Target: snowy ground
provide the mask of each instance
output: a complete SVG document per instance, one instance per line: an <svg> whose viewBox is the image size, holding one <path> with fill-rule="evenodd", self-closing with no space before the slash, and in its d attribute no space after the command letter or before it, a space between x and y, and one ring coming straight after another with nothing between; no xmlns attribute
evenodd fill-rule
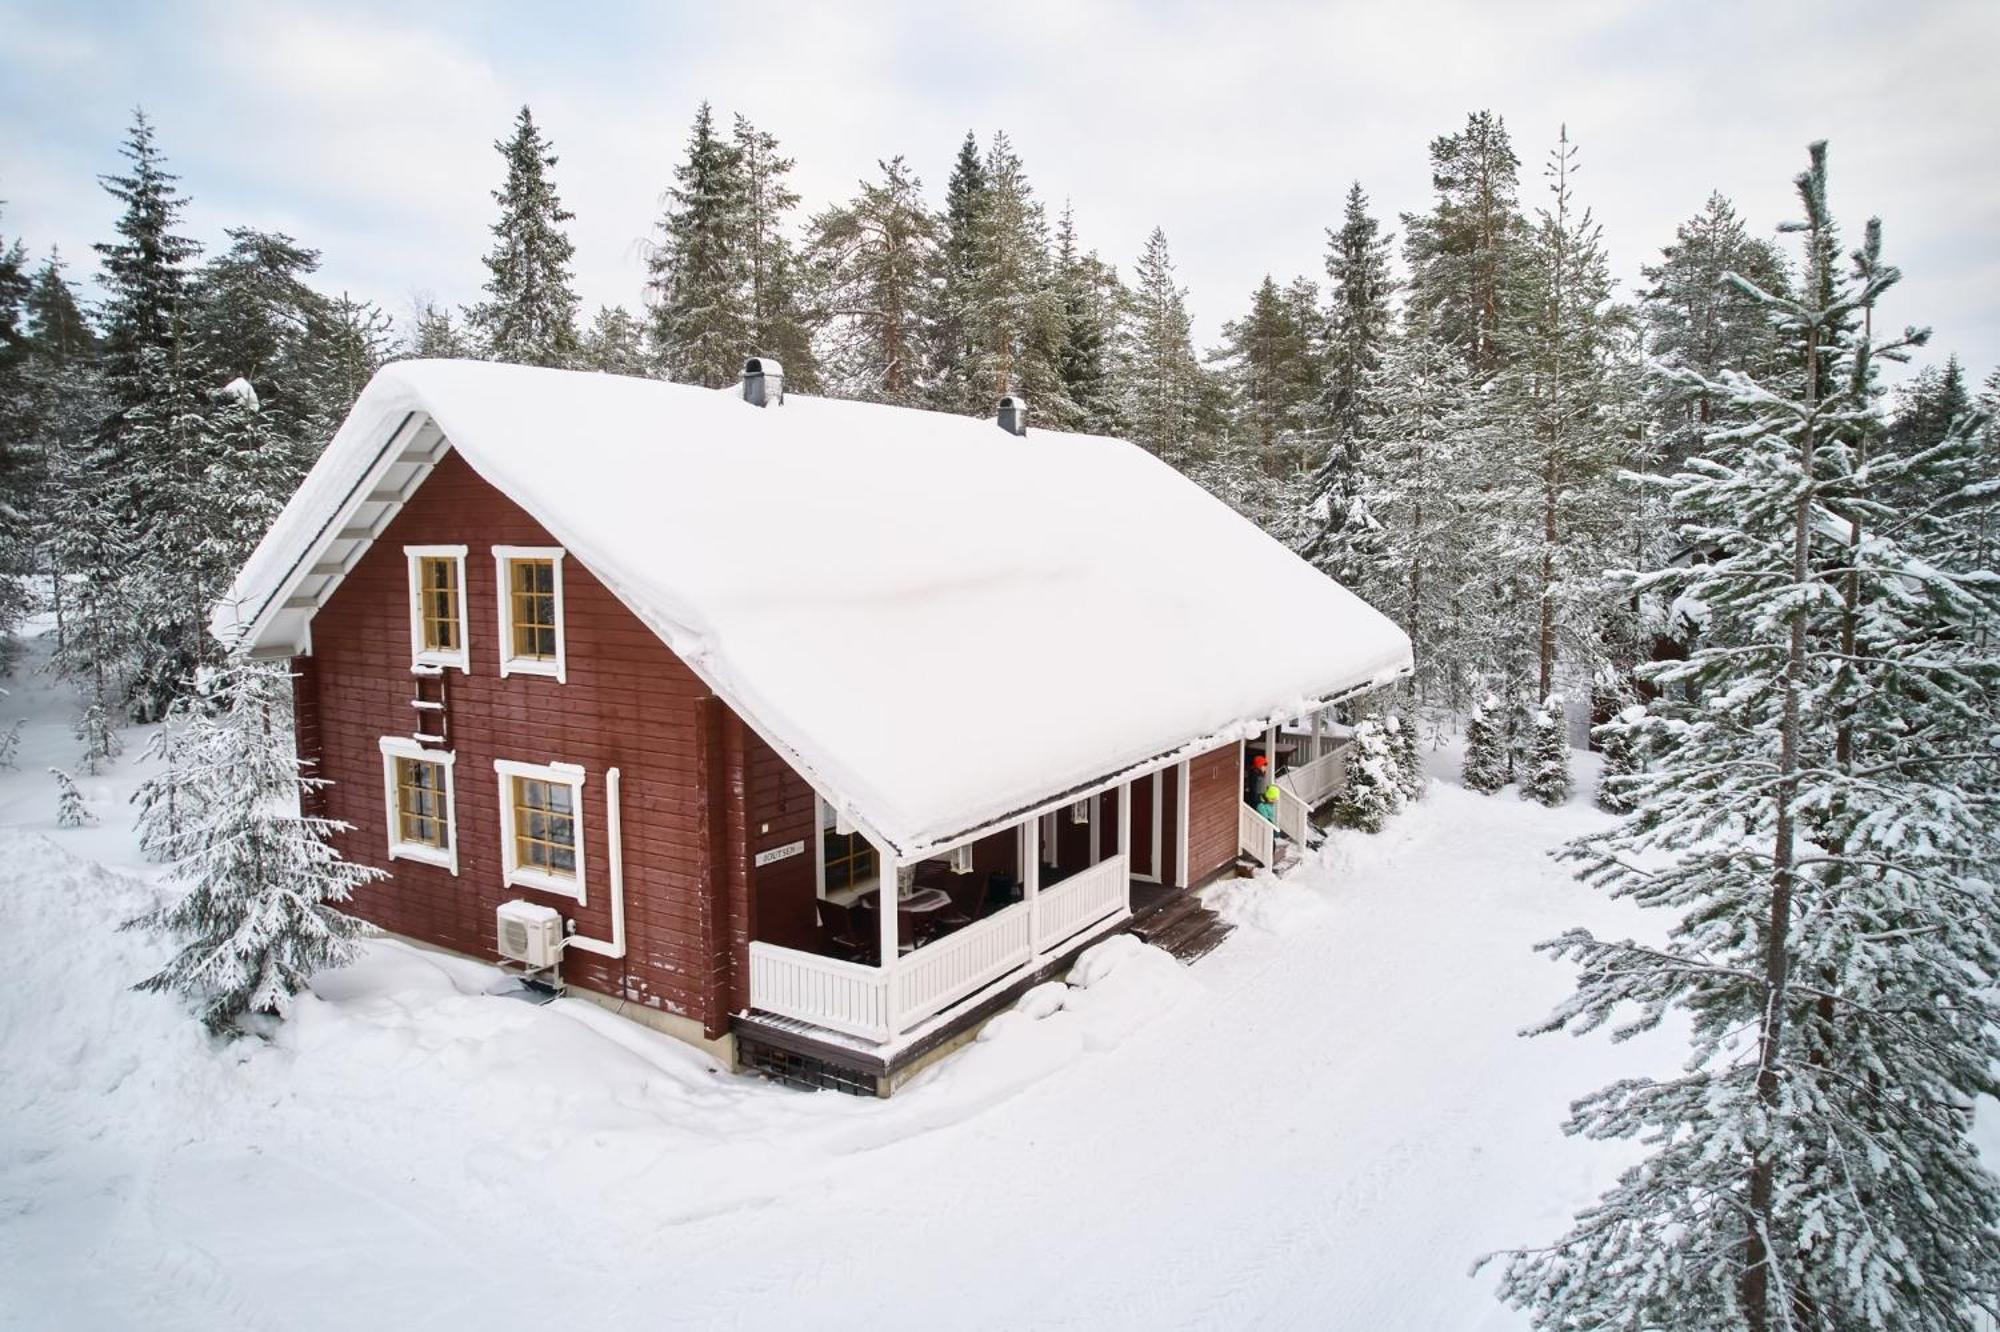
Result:
<svg viewBox="0 0 2000 1332"><path fill-rule="evenodd" d="M1521 1325L1466 1269L1482 1250L1552 1237L1633 1150L1565 1140L1557 1127L1569 1099L1614 1077L1671 1061L1672 1041L1515 1037L1566 991L1565 975L1528 946L1575 922L1630 933L1652 924L1574 884L1543 852L1601 819L1581 802L1559 811L1465 793L1441 774L1428 800L1377 837L1342 836L1290 880L1233 883L1215 899L1243 928L1193 970L1124 938L1093 951L1068 985L1044 986L990 1026L984 1039L887 1103L789 1091L719 1072L695 1052L576 1000L541 1008L482 995L492 971L380 941L356 967L327 976L275 1041L213 1045L171 1000L127 989L162 958L159 944L113 927L160 892L125 832L136 764L84 783L104 821L98 829L56 830L50 764L72 760L63 699L39 677L20 678L0 717L27 716L18 768L0 779L0 929L13 957L0 1014L0 1326L31 1328L454 1328L606 1314L625 1326L1285 1326L1462 1329Z"/></svg>

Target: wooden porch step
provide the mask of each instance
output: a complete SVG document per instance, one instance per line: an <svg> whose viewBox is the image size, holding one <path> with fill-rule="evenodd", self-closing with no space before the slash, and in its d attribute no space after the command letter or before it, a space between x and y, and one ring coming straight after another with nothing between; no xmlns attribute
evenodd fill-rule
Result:
<svg viewBox="0 0 2000 1332"><path fill-rule="evenodd" d="M1191 963L1213 949L1234 929L1201 903L1198 897L1190 892L1179 895L1176 899L1133 927L1133 933L1147 943L1161 948L1184 963Z"/></svg>

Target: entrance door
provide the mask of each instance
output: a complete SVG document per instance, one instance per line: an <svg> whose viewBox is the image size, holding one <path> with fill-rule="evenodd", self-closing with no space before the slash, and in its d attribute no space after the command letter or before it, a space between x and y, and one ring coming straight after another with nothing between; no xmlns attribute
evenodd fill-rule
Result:
<svg viewBox="0 0 2000 1332"><path fill-rule="evenodd" d="M1130 841L1131 855L1130 872L1133 878L1159 882L1160 791L1161 774L1157 771L1132 783L1130 805Z"/></svg>

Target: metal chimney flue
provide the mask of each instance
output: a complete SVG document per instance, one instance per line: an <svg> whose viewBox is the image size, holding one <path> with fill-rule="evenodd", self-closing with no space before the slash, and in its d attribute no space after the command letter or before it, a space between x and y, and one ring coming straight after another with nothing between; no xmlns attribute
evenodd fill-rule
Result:
<svg viewBox="0 0 2000 1332"><path fill-rule="evenodd" d="M1012 393L999 399L997 410L997 423L1002 429L1015 436L1025 436L1027 429L1028 406L1024 398Z"/></svg>
<svg viewBox="0 0 2000 1332"><path fill-rule="evenodd" d="M750 357L745 362L742 384L742 396L745 401L759 407L782 405L784 398L784 381L782 365L776 360L768 357Z"/></svg>

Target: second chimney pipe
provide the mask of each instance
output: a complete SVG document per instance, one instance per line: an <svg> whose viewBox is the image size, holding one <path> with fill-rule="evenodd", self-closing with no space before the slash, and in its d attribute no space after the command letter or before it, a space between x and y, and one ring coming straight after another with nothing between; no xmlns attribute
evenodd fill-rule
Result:
<svg viewBox="0 0 2000 1332"><path fill-rule="evenodd" d="M1016 436L1024 436L1027 432L1027 421L1028 409L1025 399L1017 395L1009 394L999 399L997 411L997 422L1002 429Z"/></svg>
<svg viewBox="0 0 2000 1332"><path fill-rule="evenodd" d="M745 401L759 407L782 405L784 397L783 371L780 362L768 357L750 357L745 362L742 384L742 395Z"/></svg>

